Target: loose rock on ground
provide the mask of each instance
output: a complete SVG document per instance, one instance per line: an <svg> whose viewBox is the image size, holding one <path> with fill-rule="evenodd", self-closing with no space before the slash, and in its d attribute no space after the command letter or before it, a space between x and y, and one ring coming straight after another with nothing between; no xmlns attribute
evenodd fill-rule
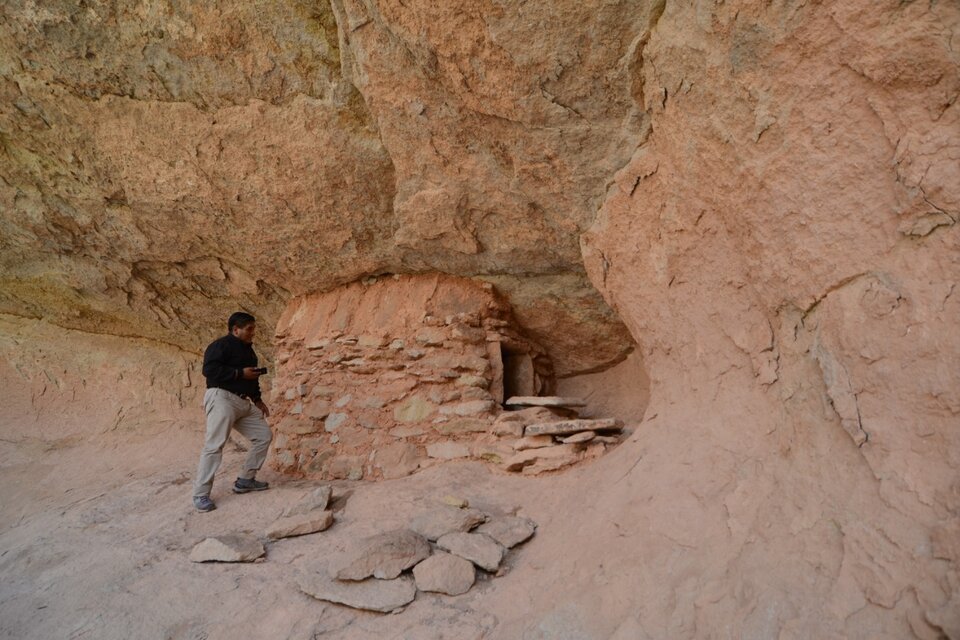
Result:
<svg viewBox="0 0 960 640"><path fill-rule="evenodd" d="M195 546L191 552L189 558L192 562L251 562L265 555L265 550L261 542L254 536L239 534L230 534L221 536L207 538Z"/></svg>
<svg viewBox="0 0 960 640"><path fill-rule="evenodd" d="M424 537L413 531L406 529L399 529L370 537L360 542L356 550L348 556L335 575L341 580L360 580L372 576L379 579L392 579L430 555L432 551L430 545Z"/></svg>
<svg viewBox="0 0 960 640"><path fill-rule="evenodd" d="M475 509L466 509L444 506L424 513L417 516L411 521L410 528L431 541L435 541L447 533L468 531L485 521L486 517L484 513Z"/></svg>
<svg viewBox="0 0 960 640"><path fill-rule="evenodd" d="M437 592L452 596L464 594L471 588L475 581L476 575L473 563L468 560L448 553L438 552L416 565L413 570L417 588L422 591Z"/></svg>
<svg viewBox="0 0 960 640"><path fill-rule="evenodd" d="M475 533L451 533L440 538L436 543L439 547L472 562L482 569L492 572L498 569L505 550L494 540L486 535Z"/></svg>

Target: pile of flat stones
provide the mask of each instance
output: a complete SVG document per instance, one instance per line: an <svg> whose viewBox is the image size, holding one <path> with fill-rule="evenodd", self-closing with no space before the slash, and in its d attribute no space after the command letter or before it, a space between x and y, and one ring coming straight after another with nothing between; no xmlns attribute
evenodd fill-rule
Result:
<svg viewBox="0 0 960 640"><path fill-rule="evenodd" d="M610 446L619 442L624 423L614 418L590 419L579 418L579 409L586 406L586 402L580 398L549 396L510 397L505 403L507 410L498 417L489 431L496 438L494 455L504 470L531 475L556 470L588 458L599 456Z"/></svg>
<svg viewBox="0 0 960 640"><path fill-rule="evenodd" d="M476 583L478 570L494 576L500 575L501 566L508 550L534 536L536 524L527 518L512 516L490 516L465 504L461 507L444 506L416 516L407 528L384 532L360 541L342 557L333 562L319 562L303 566L298 577L298 585L303 592L317 599L366 610L386 613L402 608L414 600L418 591L457 596L465 593Z"/></svg>
<svg viewBox="0 0 960 640"><path fill-rule="evenodd" d="M332 496L332 488L326 484L315 489L295 504L284 511L279 518L264 531L266 539L273 540L315 533L328 529L334 522L333 512L327 509ZM229 534L221 536L209 537L200 542L192 549L189 559L194 562L251 562L265 556L266 550L259 537L248 534Z"/></svg>
<svg viewBox="0 0 960 640"><path fill-rule="evenodd" d="M531 538L538 527L531 519L509 515L490 515L471 507L463 500L447 496L444 505L415 516L406 528L384 532L356 542L348 552L331 562L310 562L301 568L297 579L300 590L317 599L360 609L385 613L404 607L415 599L418 591L456 596L468 592L477 580L477 570L495 577L502 575L502 564L509 550ZM331 486L320 486L284 512L265 532L265 538L272 540L324 531L333 523L333 513L327 509L332 493ZM260 562L266 552L261 538L248 534L229 534L205 539L194 547L188 558L194 562Z"/></svg>

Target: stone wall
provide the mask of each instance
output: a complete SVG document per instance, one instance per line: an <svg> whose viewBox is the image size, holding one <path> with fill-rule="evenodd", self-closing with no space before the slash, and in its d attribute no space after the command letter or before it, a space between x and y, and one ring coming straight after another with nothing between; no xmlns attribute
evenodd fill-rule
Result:
<svg viewBox="0 0 960 640"><path fill-rule="evenodd" d="M488 431L504 400L504 395L532 395L551 391L554 385L552 366L543 349L522 335L513 320L509 307L497 296L492 285L447 275L373 277L326 293L304 296L291 301L277 328L277 371L272 400L276 430L273 465L283 472L323 478L391 478L406 475L436 459L462 458L476 453L472 445Z"/></svg>

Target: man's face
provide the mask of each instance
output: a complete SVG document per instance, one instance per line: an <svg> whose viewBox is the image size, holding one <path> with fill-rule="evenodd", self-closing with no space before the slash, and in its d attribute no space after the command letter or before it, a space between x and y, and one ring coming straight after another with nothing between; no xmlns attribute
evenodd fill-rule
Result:
<svg viewBox="0 0 960 640"><path fill-rule="evenodd" d="M243 327L234 326L232 332L233 335L242 341L248 344L252 344L254 338L256 327L256 323L251 323Z"/></svg>

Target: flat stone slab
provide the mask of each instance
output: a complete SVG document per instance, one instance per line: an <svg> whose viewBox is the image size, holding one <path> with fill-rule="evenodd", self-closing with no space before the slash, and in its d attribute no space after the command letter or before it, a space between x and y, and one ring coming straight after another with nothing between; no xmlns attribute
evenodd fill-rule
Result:
<svg viewBox="0 0 960 640"><path fill-rule="evenodd" d="M504 548L491 538L483 534L475 533L451 533L443 536L437 540L437 546L453 554L469 560L482 569L492 572L498 569L504 554Z"/></svg>
<svg viewBox="0 0 960 640"><path fill-rule="evenodd" d="M537 527L535 522L527 518L512 516L494 517L486 523L477 528L477 532L488 536L507 549L511 548L527 540L533 536Z"/></svg>
<svg viewBox="0 0 960 640"><path fill-rule="evenodd" d="M476 577L475 569L472 562L461 557L439 551L414 567L413 572L417 588L423 591L437 592L453 596L460 595L467 592L474 584Z"/></svg>
<svg viewBox="0 0 960 640"><path fill-rule="evenodd" d="M407 576L389 580L367 580L360 582L342 581L331 578L323 568L316 568L300 575L298 579L298 585L301 591L317 599L354 608L384 613L391 612L412 602L416 596L416 588L414 580Z"/></svg>
<svg viewBox="0 0 960 640"><path fill-rule="evenodd" d="M322 511L326 510L332 495L332 488L328 485L323 485L315 489L304 497L298 502L284 511L282 515L285 517L309 513L312 511Z"/></svg>
<svg viewBox="0 0 960 640"><path fill-rule="evenodd" d="M515 396L508 399L505 403L506 406L517 406L532 407L536 406L545 407L553 407L568 408L585 407L587 404L585 400L575 397L545 396Z"/></svg>
<svg viewBox="0 0 960 640"><path fill-rule="evenodd" d="M191 552L189 558L193 562L251 562L265 555L265 550L261 542L255 536L240 534L231 534L207 538L196 545Z"/></svg>
<svg viewBox="0 0 960 640"><path fill-rule="evenodd" d="M370 537L361 541L355 550L346 556L335 573L335 577L341 580L362 580L371 576L383 580L389 580L397 577L403 571L415 565L430 555L432 551L430 544L423 536L409 529L399 529Z"/></svg>
<svg viewBox="0 0 960 640"><path fill-rule="evenodd" d="M621 421L611 418L605 419L572 419L537 423L528 425L524 428L524 435L529 436L545 434L556 435L570 435L586 431L602 432L607 431L621 431L623 426Z"/></svg>
<svg viewBox="0 0 960 640"><path fill-rule="evenodd" d="M517 451L521 451L546 447L553 446L554 442L553 436L544 434L544 435L525 436L516 441L513 445L513 449Z"/></svg>
<svg viewBox="0 0 960 640"><path fill-rule="evenodd" d="M411 521L410 528L424 537L431 541L435 541L442 536L449 533L466 532L487 520L485 514L479 510L467 508L458 508L445 506L424 513L417 516Z"/></svg>
<svg viewBox="0 0 960 640"><path fill-rule="evenodd" d="M561 438L561 442L565 444L573 444L591 442L596 436L596 432L592 431L584 431L572 435Z"/></svg>
<svg viewBox="0 0 960 640"><path fill-rule="evenodd" d="M556 446L524 450L507 459L503 464L505 471L523 471L527 466L539 465L536 470L553 470L580 461L583 446L576 444L561 444Z"/></svg>
<svg viewBox="0 0 960 640"><path fill-rule="evenodd" d="M280 518L270 525L265 532L268 537L275 540L290 537L309 534L325 530L331 526L334 519L332 511L313 511L307 513L294 515Z"/></svg>

